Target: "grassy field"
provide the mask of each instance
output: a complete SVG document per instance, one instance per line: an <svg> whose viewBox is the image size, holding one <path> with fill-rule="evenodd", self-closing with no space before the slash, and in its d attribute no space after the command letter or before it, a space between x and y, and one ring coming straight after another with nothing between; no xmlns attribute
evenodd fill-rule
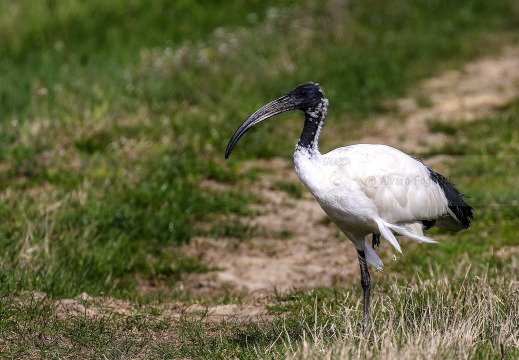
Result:
<svg viewBox="0 0 519 360"><path fill-rule="evenodd" d="M231 134L249 112L302 81L319 81L333 101L326 124L336 130L323 137L333 143L334 135L360 131L373 115L394 111L389 101L402 95L419 80L498 49L512 39L519 28L517 2L503 0L437 1L232 1L223 6L215 1L110 1L0 1L0 354L11 358L327 358L421 358L519 358L518 252L507 250L517 246L519 99L502 108L495 117L456 123L431 123L431 131L445 133L452 141L430 154L453 154L447 173L471 195L478 214L472 230L455 236L437 231L442 247L407 246L405 261L393 263L387 276L375 283L375 325L369 335L360 336L359 286L277 294L270 311L276 318L263 324L244 321L213 322L195 317L173 318L161 310L160 303L198 301L173 288L183 274L209 271L201 259L183 254L178 247L196 235L245 239L250 229L231 220L236 216L254 214L249 205L258 198L243 185L261 175L261 170L238 171L243 159L290 157L301 124L285 116L285 126L268 123L248 135L247 143L226 163L222 155ZM107 296L136 304L130 315L89 316L88 312L67 317L58 316L55 311L60 299L73 298L85 292L99 300ZM208 179L232 185L232 191L202 188L201 182ZM142 291L142 285L159 284L160 291ZM240 301L230 296L211 300L218 303Z"/></svg>

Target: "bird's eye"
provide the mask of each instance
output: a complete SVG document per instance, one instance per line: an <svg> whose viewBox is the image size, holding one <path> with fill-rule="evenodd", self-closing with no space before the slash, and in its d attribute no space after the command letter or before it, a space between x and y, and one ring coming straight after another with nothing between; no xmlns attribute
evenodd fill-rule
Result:
<svg viewBox="0 0 519 360"><path fill-rule="evenodd" d="M305 97L307 94L308 93L304 90L301 90L299 94L301 97Z"/></svg>

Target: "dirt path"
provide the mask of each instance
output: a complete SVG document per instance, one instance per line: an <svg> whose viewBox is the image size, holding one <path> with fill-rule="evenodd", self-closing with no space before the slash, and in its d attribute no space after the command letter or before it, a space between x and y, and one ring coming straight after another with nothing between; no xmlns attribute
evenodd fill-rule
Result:
<svg viewBox="0 0 519 360"><path fill-rule="evenodd" d="M378 121L376 134L359 140L359 142L377 143L381 142L411 153L424 153L433 145L438 145L446 140L445 135L429 133L427 124L430 120L437 120L454 121L464 119L472 119L491 113L495 108L505 105L513 98L519 96L519 46L510 46L502 49L501 53L469 63L460 70L454 70L446 72L436 77L422 81L416 88L409 92L415 96L397 100L396 104L400 112L399 118L404 120L400 126L394 126L399 121L388 117ZM419 107L420 98L428 103L426 107Z"/></svg>
<svg viewBox="0 0 519 360"><path fill-rule="evenodd" d="M209 316L216 320L229 316L242 318L263 319L267 316L266 305L275 288L281 292L291 288L310 288L318 286L330 286L336 282L357 281L358 273L358 264L353 246L333 225L325 221L325 215L317 203L305 189L302 198L291 197L287 192L275 189L275 184L281 181L299 184L291 159L276 159L252 164L272 170L253 186L264 203L255 205L260 215L244 220L258 232L251 240L239 243L228 239L196 238L181 250L192 255L203 255L204 261L219 271L198 275L189 275L184 278L179 288L199 296L211 298L231 289L245 294L243 305L228 305L214 306L209 309ZM438 145L447 140L444 135L429 133L428 122L432 120L444 120L471 119L488 113L519 95L519 46L504 48L501 53L471 62L458 71L450 71L422 82L409 92L414 96L397 100L398 117L382 117L376 120L368 135L358 139L348 139L348 143L381 143L390 145L414 154L426 152L431 145ZM187 306L180 304L167 305L166 313L174 317L184 313L207 313L204 305ZM59 301L58 310L65 314L82 311L81 307L87 295L83 293L82 298ZM123 313L131 310L132 304L118 300L112 300ZM387 263L390 259L390 247L383 243L382 260ZM427 107L418 106L426 98ZM207 181L206 186L222 186Z"/></svg>

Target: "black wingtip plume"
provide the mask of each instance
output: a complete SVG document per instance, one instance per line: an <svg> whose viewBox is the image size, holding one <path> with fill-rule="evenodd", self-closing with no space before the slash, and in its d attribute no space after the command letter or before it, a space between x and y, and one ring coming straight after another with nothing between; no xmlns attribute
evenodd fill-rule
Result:
<svg viewBox="0 0 519 360"><path fill-rule="evenodd" d="M473 208L463 199L468 197L462 194L461 194L457 188L446 178L442 175L427 167L430 173L430 178L437 184L438 184L443 191L447 199L449 208L456 217L460 224L466 228L470 228L470 224L473 219Z"/></svg>

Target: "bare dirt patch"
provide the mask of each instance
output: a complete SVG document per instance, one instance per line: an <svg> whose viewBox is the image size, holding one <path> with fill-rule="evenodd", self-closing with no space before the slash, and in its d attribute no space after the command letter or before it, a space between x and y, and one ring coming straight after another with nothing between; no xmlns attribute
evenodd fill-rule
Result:
<svg viewBox="0 0 519 360"><path fill-rule="evenodd" d="M497 108L505 105L519 95L519 46L509 46L502 49L501 53L469 63L460 70L451 70L433 78L422 81L419 85L410 91L411 96L395 101L399 111L398 118L385 117L376 122L374 134L362 138L359 142L372 143L383 143L411 153L426 153L430 147L440 145L448 139L445 135L430 133L428 126L429 121L440 120L445 121L468 120L489 114ZM425 102L426 106L419 106Z"/></svg>
<svg viewBox="0 0 519 360"><path fill-rule="evenodd" d="M55 313L58 319L64 319L73 316L85 315L94 317L95 316L110 316L113 312L122 315L130 315L135 313L138 307L138 306L127 301L108 297L104 298L100 297L94 298L86 293L83 293L73 299L62 299L54 301Z"/></svg>
<svg viewBox="0 0 519 360"><path fill-rule="evenodd" d="M338 241L336 228L323 223L324 213L314 199L305 194L301 199L297 199L280 190L276 190L274 185L277 181L298 182L290 161L283 159L276 159L269 161L261 161L260 166L267 167L272 171L264 176L255 186L264 203L253 205L260 215L246 220L249 226L258 228L260 235L237 245L225 239L195 238L184 251L203 254L206 261L220 269L216 274L219 280L235 287L241 291L252 292L270 291L274 289L283 292L290 288L315 287L321 285L329 285L337 278L352 276L355 271L349 264L348 258L356 259L355 252L348 241Z"/></svg>

